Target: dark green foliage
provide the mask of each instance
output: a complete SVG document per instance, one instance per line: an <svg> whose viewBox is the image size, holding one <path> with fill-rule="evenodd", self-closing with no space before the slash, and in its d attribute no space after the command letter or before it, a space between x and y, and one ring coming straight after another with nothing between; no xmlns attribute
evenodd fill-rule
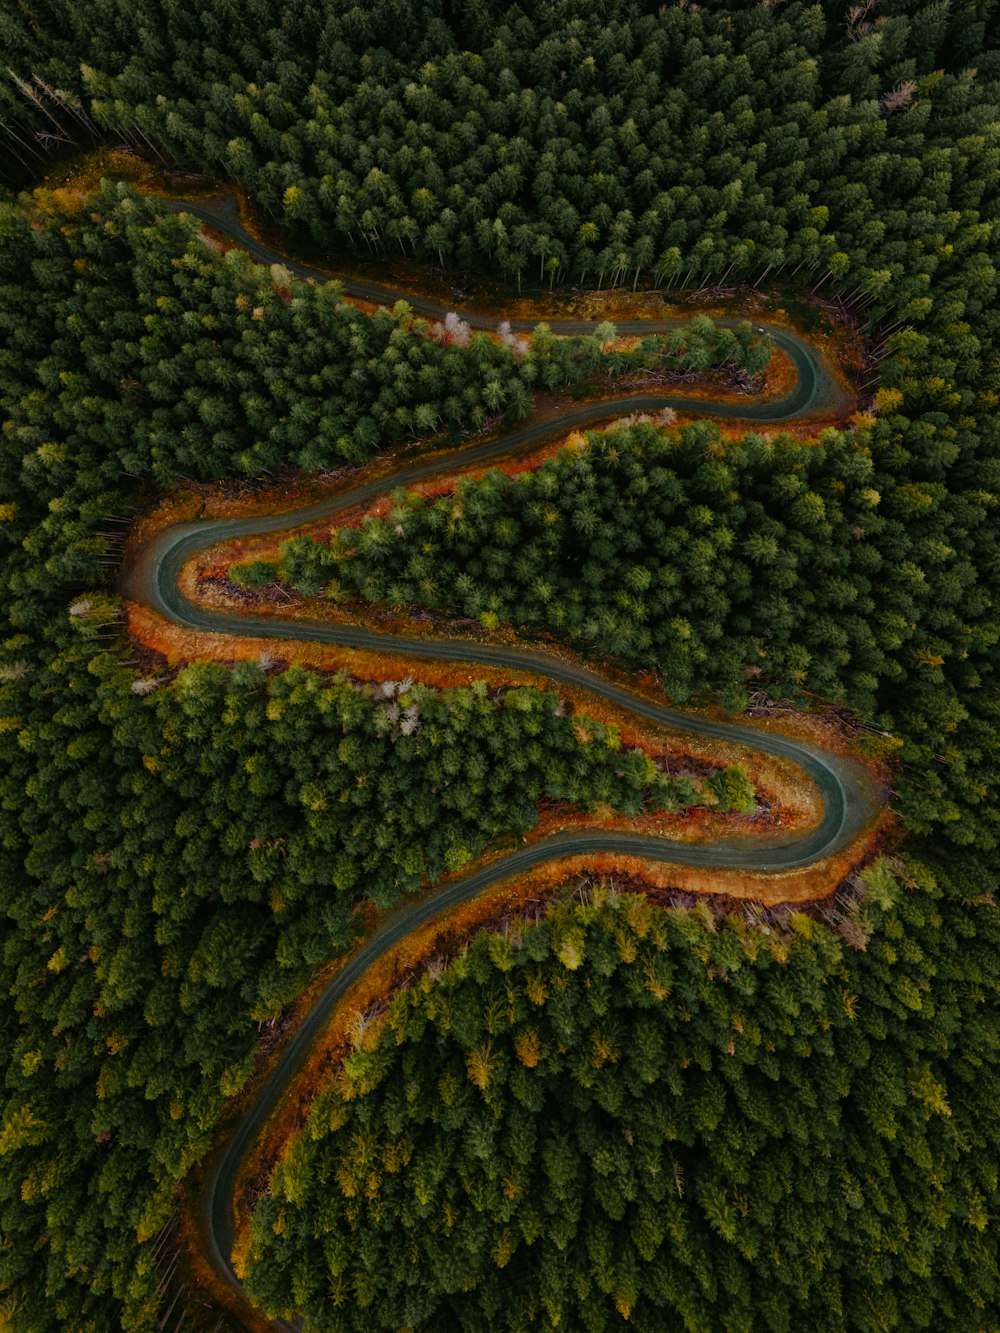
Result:
<svg viewBox="0 0 1000 1333"><path fill-rule="evenodd" d="M353 1077L374 1083L345 1114L427 1154L418 1205L410 1165L382 1178L383 1212L357 1193L347 1227L314 1240L313 1195L280 1238L258 1222L257 1289L268 1304L310 1304L332 1264L366 1306L326 1306L330 1327L387 1326L522 1327L529 1307L565 1309L562 1328L618 1325L617 1297L645 1329L989 1329L996 1320L996 985L997 757L998 254L997 9L993 0L692 4L573 0L510 8L503 0L103 1L29 0L0 8L2 169L36 168L51 144L89 138L92 119L193 165L242 180L265 212L314 238L542 283L803 282L857 303L882 361L878 420L814 446L748 438L719 456L712 431L622 438L624 465L591 451L578 475L601 485L602 599L572 582L588 561L569 462L553 462L552 523L528 514L546 480L518 483L494 532L476 518L508 493L494 478L463 493L463 522L417 571L404 541L394 583L440 605L496 595L510 617L668 668L676 693L808 688L852 703L900 738L899 804L922 854L948 866L880 908L865 953L806 928L780 967L759 938L674 917L637 938L631 964L616 955L617 912L562 918L512 945L481 941L441 987L393 1008L402 1041L354 1056ZM542 793L637 807L693 798L656 778L637 783L613 748L576 745L541 695L523 713L469 692L419 698L446 741L432 754L383 700L297 672L265 683L257 667L192 669L176 683L118 665L116 605L99 587L112 516L127 516L141 482L348 466L398 439L525 416L535 389L574 388L600 368L621 374L665 345L602 359L604 338L559 344L542 328L523 353L481 337L434 339L404 306L369 319L341 303L335 283L314 288L203 247L190 224L112 189L73 219L5 206L0 213L0 585L11 631L1 653L0 875L6 916L0 1021L5 1080L0 1170L0 1316L32 1333L158 1329L158 1275L149 1236L171 1213L175 1180L206 1150L224 1099L247 1078L256 1030L326 954L344 946L359 893L389 898L498 836L525 828ZM550 591L492 573L508 517ZM545 1027L547 1058L530 1070L511 1055L521 1009ZM543 1229L496 1271L489 1246L534 1210ZM539 974L566 985L539 1005L504 990L526 976L532 946ZM676 637L639 605L674 578ZM468 1053L488 1039L499 1063L482 1090L468 1079ZM696 366L733 353L718 330L686 348ZM621 1058L594 1069L592 1034L605 1023ZM500 1166L534 1173L535 1191L503 1196ZM318 1127L316 1164L332 1163L345 1134ZM448 1192L460 1206L449 1245L436 1227ZM736 357L753 373L767 350L743 337ZM741 783L717 774L717 796L739 808ZM440 520L399 500L410 532ZM322 1203L339 1228L347 1205L333 1186ZM381 564L369 562L374 595L392 595ZM286 1238L301 1238L300 1277Z"/></svg>
<svg viewBox="0 0 1000 1333"><path fill-rule="evenodd" d="M178 676L122 669L112 652L120 628L117 600L90 588L112 548L101 534L135 497L122 472L167 482L187 473L203 479L293 459L314 466L363 455L404 429L427 428L414 396L448 393L455 426L481 420L477 386L489 365L527 389L536 355L474 339L468 348L440 346L404 309L370 318L339 302L337 288L291 283L235 254L220 259L176 217L156 225L149 205L126 190L109 189L78 219L4 206L0 239L0 392L5 413L2 578L11 630L0 665L0 868L8 926L2 964L7 1091L3 1102L0 1284L36 1328L95 1328L144 1328L156 1321L158 1275L145 1243L171 1216L175 1183L207 1149L225 1098L241 1088L251 1069L258 1027L303 987L315 965L341 952L355 935L354 907L363 896L384 905L534 825L540 800L615 806L631 814L715 797L621 746L613 729L588 721L584 744L552 695L517 689L492 702L481 688L438 694L407 682L381 688L375 702L362 690L293 669L268 680L259 665L193 666ZM577 380L587 339L551 347L542 333L545 362ZM698 326L688 344L702 350L717 331ZM269 578L261 561L247 571L250 587ZM350 401L333 393L343 377L357 386Z"/></svg>
<svg viewBox="0 0 1000 1333"><path fill-rule="evenodd" d="M402 604L416 602L478 616L490 628L505 621L658 670L669 694L681 701L710 685L738 708L753 687L791 696L803 689L848 702L905 739L904 758L918 766L901 774L902 812L921 833L937 825L959 843L995 846L1000 790L995 760L1000 745L994 696L978 688L992 673L998 629L992 593L997 558L996 497L983 484L997 469L991 456L974 469L954 458L951 491L921 468L899 475L894 431L919 429L893 418L853 432L823 431L817 442L750 434L724 442L712 423L697 423L672 434L646 424L590 436L588 449L566 449L535 472L511 477L499 472L461 483L456 493L430 502L401 492L389 516L336 532L328 546L297 537L284 546L283 573L299 586ZM949 766L926 771L929 756L947 753ZM967 450L976 450L976 437L964 431ZM986 421L983 435L992 442L995 425Z"/></svg>
<svg viewBox="0 0 1000 1333"><path fill-rule="evenodd" d="M949 286L961 256L943 251L959 219L938 236L945 195L957 186L956 206L972 223L997 152L987 128L995 113L987 85L999 70L994 0L928 5L921 0L884 0L877 5L751 4L673 5L565 0L538 6L398 0L360 6L341 0L313 0L290 8L277 0L219 0L200 8L146 0L109 0L97 10L64 0L36 0L10 47L17 73L78 96L97 124L132 135L214 175L233 174L277 218L322 240L456 265L484 265L512 280L632 282L638 272L680 281L761 275L769 266L863 272L905 312L925 301L931 276ZM52 116L71 137L81 129L56 98L34 85L44 111L12 84L5 124L25 127L10 149L27 159L33 131L52 134ZM922 248L919 268L907 253L914 241Z"/></svg>
<svg viewBox="0 0 1000 1333"><path fill-rule="evenodd" d="M306 1333L407 1327L504 1330L530 1327L672 1329L880 1330L988 1327L999 1275L991 1232L998 1197L993 1108L997 1095L997 910L988 900L943 909L940 889L925 869L904 889L882 862L868 873L868 899L851 920L853 948L815 921L793 915L791 940L730 920L714 931L707 913L657 909L630 897L557 909L538 926L478 937L467 955L392 1002L381 1031L360 1037L336 1084L320 1094L254 1217L249 1291L270 1313L304 1311Z"/></svg>
<svg viewBox="0 0 1000 1333"><path fill-rule="evenodd" d="M0 204L0 394L6 442L0 466L3 495L17 502L0 527L0 551L12 547L5 608L17 626L45 624L47 590L92 579L102 547L92 530L115 506L123 478L151 475L161 484L241 473L252 476L292 463L312 471L360 461L401 436L478 427L491 416L526 414L534 382L552 389L581 383L598 368L621 374L642 363L642 352L603 354L595 336L556 341L542 326L520 349L475 333L465 346L437 342L403 302L369 317L342 301L336 282L318 285L292 280L279 264L265 269L236 249L221 257L199 240L195 221L169 215L157 224L155 206L123 186L107 188L84 216L73 219ZM735 332L699 319L662 339L672 365L738 363L761 350L747 323Z"/></svg>
<svg viewBox="0 0 1000 1333"><path fill-rule="evenodd" d="M9 1243L0 1263L0 1285L25 1299L39 1327L70 1328L85 1288L125 1301L128 1329L145 1328L155 1309L153 1269L133 1275L134 1236L151 1237L172 1215L174 1184L207 1149L224 1100L240 1089L251 1071L258 1027L304 987L314 966L344 951L355 935L354 906L363 896L384 906L477 855L490 840L518 835L534 826L539 800L610 803L630 813L698 798L690 784L659 773L646 757L621 747L612 727L559 714L555 696L522 688L493 703L482 688L437 692L404 681L367 691L293 668L268 680L256 664L190 666L170 685L137 696L134 676L84 643L4 686L0 726L3 814L0 866L7 923L0 975L5 996L7 1082L0 1123L0 1229ZM48 1324L34 1303L44 1286ZM97 607L77 620L85 625L104 612Z"/></svg>
<svg viewBox="0 0 1000 1333"><path fill-rule="evenodd" d="M903 572L883 554L889 544L909 544L902 524L883 518L871 454L852 437L828 430L818 443L750 434L735 442L723 441L712 423L696 423L672 434L644 424L590 436L587 449L567 448L536 471L511 477L499 472L461 484L456 494L429 502L403 494L390 514L338 532L329 548L297 538L286 544L285 573L292 583L327 584L331 591L399 604L417 601L559 634L571 642L659 668L669 694L682 700L707 679L739 698L749 668L775 692L793 693L806 683L817 691L873 706L879 684L901 674L899 647L913 663L913 629L888 611L911 591Z"/></svg>
<svg viewBox="0 0 1000 1333"><path fill-rule="evenodd" d="M237 563L230 567L229 574L236 582L252 590L258 590L276 579L278 572L277 566L271 562L260 560L255 560L247 562Z"/></svg>

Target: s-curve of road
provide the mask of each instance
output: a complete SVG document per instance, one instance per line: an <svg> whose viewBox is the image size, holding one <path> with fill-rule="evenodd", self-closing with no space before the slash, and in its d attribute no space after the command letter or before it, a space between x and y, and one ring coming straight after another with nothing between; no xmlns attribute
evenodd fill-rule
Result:
<svg viewBox="0 0 1000 1333"><path fill-rule="evenodd" d="M212 610L188 600L177 582L183 566L201 551L233 539L285 531L334 516L387 492L469 464L483 464L528 448L557 430L581 427L618 415L670 406L714 417L733 417L772 424L843 410L846 398L829 366L806 340L783 327L763 326L794 363L798 382L782 401L727 403L643 393L571 408L557 421L536 422L430 459L405 461L373 480L359 480L333 496L297 511L244 519L185 522L162 531L141 550L121 586L125 594L185 628L210 633L310 641L531 673L558 686L580 688L665 728L743 745L794 762L819 787L823 811L819 824L805 832L691 844L663 837L596 830L557 833L523 846L457 879L397 912L359 947L321 994L232 1133L210 1161L198 1203L206 1258L232 1293L234 1308L252 1314L231 1260L234 1231L234 1191L241 1162L281 1100L340 1000L368 968L419 926L476 896L493 883L548 861L595 853L621 853L655 861L709 868L741 868L764 875L807 866L843 850L878 813L880 798L862 766L817 744L660 705L608 681L586 667L545 651L458 639L414 638L349 626ZM225 233L263 262L281 262L297 276L324 281L330 277L266 248L243 228L234 199L221 197L192 204L159 199L162 208L190 213ZM389 305L402 298L418 313L441 319L449 309L432 301L365 281L337 278L346 295ZM679 319L619 321L620 333L654 333L685 322ZM551 321L554 333L586 332L595 327L590 321ZM459 311L473 327L496 328L496 316ZM294 1330L296 1325L277 1319L272 1327ZM530 329L531 321L511 321L515 329Z"/></svg>

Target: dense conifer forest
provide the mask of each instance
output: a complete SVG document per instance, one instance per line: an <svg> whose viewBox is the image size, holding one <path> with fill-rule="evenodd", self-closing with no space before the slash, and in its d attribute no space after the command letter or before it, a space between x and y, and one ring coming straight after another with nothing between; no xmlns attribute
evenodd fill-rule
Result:
<svg viewBox="0 0 1000 1333"><path fill-rule="evenodd" d="M362 1024L260 1194L247 1249L247 1293L265 1310L319 1329L969 1330L990 1333L1000 1309L996 884L1000 822L997 581L1000 568L1000 14L994 0L862 0L858 3L430 0L244 0L28 1L0 12L0 575L4 628L0 652L0 1047L0 1327L35 1332L211 1328L230 1317L197 1288L177 1222L235 1095L250 1092L262 1039L324 967L356 942L371 915L533 833L544 809L641 814L754 808L753 782L733 766L673 775L609 725L543 687L452 686L315 671L278 648L254 661L173 661L127 634L116 576L128 525L173 487L339 475L416 441L443 447L526 420L541 399L606 394L655 359L680 372L759 382L771 350L749 322L728 329L706 318L624 345L610 323L571 338L433 325L403 301L374 312L247 254L129 185L52 189L60 155L106 143L236 186L288 244L352 262L412 261L414 287L430 267L458 292L489 281L511 295L565 300L574 286L695 293L750 309L754 291L842 318L865 348L859 409L837 426L762 428L645 422L597 432L519 476L491 471L433 499L398 491L387 516L283 545L279 562L231 571L257 597L290 585L348 610L468 616L482 632L545 640L651 680L669 701L739 712L754 698L838 711L891 773L894 833L821 909L765 911L679 895L654 903L593 878L424 967Z"/></svg>
<svg viewBox="0 0 1000 1333"><path fill-rule="evenodd" d="M336 1083L322 1094L255 1216L250 1291L268 1310L302 1309L313 1329L608 1327L742 1329L977 1328L995 1293L986 1200L995 1187L990 1101L996 1086L959 1057L949 1079L940 1078L953 1048L984 1037L976 979L996 942L977 935L984 909L941 904L942 885L883 869L869 877L853 948L800 914L791 940L731 921L714 931L710 914L655 908L630 895L565 904L539 925L480 937L439 976L432 971L357 1038Z"/></svg>

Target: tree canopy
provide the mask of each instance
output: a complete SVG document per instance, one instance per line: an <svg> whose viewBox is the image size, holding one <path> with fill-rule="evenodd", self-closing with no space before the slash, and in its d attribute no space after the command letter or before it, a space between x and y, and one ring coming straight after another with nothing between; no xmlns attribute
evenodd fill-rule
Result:
<svg viewBox="0 0 1000 1333"><path fill-rule="evenodd" d="M997 759L1000 65L996 0L661 4L658 0L377 0L205 0L32 0L0 11L2 171L16 187L44 173L56 149L116 134L152 158L236 181L270 221L319 246L491 275L515 290L564 284L774 289L854 310L878 389L849 429L725 440L710 426L614 431L516 481L492 475L432 504L397 496L392 539L374 552L352 537L285 551L286 574L350 596L455 608L658 671L672 695L742 707L750 690L836 699L892 746L904 855L868 871L861 929L848 943L809 918L777 929L621 902L561 909L535 929L475 941L466 957L393 1004L382 1034L353 1054L276 1175L255 1223L250 1288L268 1309L304 1309L312 1328L541 1325L760 1329L988 1329L997 1307ZM172 666L124 635L112 580L123 525L164 486L354 466L401 439L450 438L527 415L538 390L581 390L599 369L624 374L648 356L759 369L766 347L710 326L622 353L605 337L508 339L425 325L406 307L365 315L333 284L310 286L229 250L125 188L109 186L74 211L60 195L0 199L0 895L4 917L0 1019L0 1319L36 1333L154 1333L173 1310L162 1244L180 1180L207 1152L227 1100L247 1083L262 1034L315 969L352 941L363 901L385 902L534 826L539 800L610 803L626 813L699 798L627 754L596 722L584 742L550 693L374 687L271 662ZM720 771L713 794L741 801L744 785Z"/></svg>
<svg viewBox="0 0 1000 1333"><path fill-rule="evenodd" d="M386 1015L364 1030L292 1139L254 1216L248 1290L269 1314L303 1312L306 1333L406 1327L636 1329L681 1328L863 1330L987 1326L998 1274L985 1203L997 1186L991 1106L996 1094L996 1032L980 1005L997 978L996 912L986 904L942 908L941 889L925 871L898 868L908 887L884 865L871 872L852 947L800 912L767 937L734 919L715 931L706 912L656 908L635 897L598 894L553 910L540 924L479 935L468 952L393 1000Z"/></svg>

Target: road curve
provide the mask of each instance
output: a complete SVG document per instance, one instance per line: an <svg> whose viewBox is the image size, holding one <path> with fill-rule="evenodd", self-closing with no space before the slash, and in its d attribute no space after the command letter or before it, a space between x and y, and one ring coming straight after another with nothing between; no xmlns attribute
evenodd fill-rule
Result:
<svg viewBox="0 0 1000 1333"><path fill-rule="evenodd" d="M785 328L765 326L776 344L788 352L799 376L793 389L782 401L732 404L645 393L570 409L557 422L537 422L432 459L401 463L389 474L353 485L338 494L296 511L254 518L183 523L162 531L141 550L122 584L122 591L180 625L201 631L309 641L530 672L557 685L581 687L652 722L682 732L738 743L795 762L817 784L823 800L823 818L806 834L730 838L694 845L666 838L593 830L558 833L524 846L450 883L396 914L358 949L320 996L232 1134L210 1161L198 1203L206 1257L246 1313L250 1310L230 1258L234 1234L233 1194L241 1161L281 1099L340 999L372 963L416 928L500 880L544 862L582 854L616 852L672 864L776 873L809 865L843 849L878 812L879 798L861 766L816 744L661 706L601 678L597 673L545 651L452 639L422 639L377 632L360 626L331 625L209 610L186 599L177 582L182 568L196 553L230 539L284 531L330 517L387 492L461 465L486 463L530 446L558 429L586 426L615 415L672 406L714 417L735 417L773 424L843 409L844 395L828 364L806 341ZM267 249L242 227L234 199L222 197L193 204L158 199L163 208L190 213L226 233L263 262L281 262L299 277L325 280L330 276ZM389 304L403 298L419 313L442 319L446 306L366 281L337 279L347 295ZM617 323L620 332L649 334L686 321L650 319ZM462 317L475 327L495 328L496 316L462 310ZM592 322L551 321L556 333L587 332ZM280 1319L272 1327L292 1330L296 1326ZM511 321L514 328L531 328L527 321Z"/></svg>

